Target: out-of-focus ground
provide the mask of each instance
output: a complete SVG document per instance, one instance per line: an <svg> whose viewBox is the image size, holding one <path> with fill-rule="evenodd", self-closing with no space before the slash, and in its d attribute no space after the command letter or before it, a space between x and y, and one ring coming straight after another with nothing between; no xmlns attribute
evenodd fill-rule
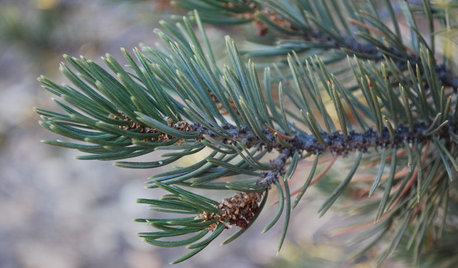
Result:
<svg viewBox="0 0 458 268"><path fill-rule="evenodd" d="M79 152L41 144L40 140L57 138L53 134L42 129L37 122L39 118L33 111L34 106L56 109L51 100L52 94L42 89L36 80L37 75L44 74L60 82L65 81L57 70L62 54L77 56L82 55L95 60L106 53L110 53L120 60L119 47L132 48L141 43L153 46L158 39L152 32L160 19L169 17L171 11L160 5L169 1L150 1L128 4L105 0L34 0L10 1L0 0L0 268L118 267L147 268L163 267L186 252L186 249L163 249L148 245L135 235L139 232L152 230L145 225L133 222L133 218L152 215L144 206L135 203L138 197L158 197L161 193L144 189L144 182L155 170L128 170L114 167L111 162L81 161L73 159ZM345 264L340 261L345 258L346 251L341 242L329 239L326 229L342 219L331 212L319 219L316 211L321 201L313 198L314 191L306 194L302 203L293 213L287 240L280 254L276 256L276 249L281 230L281 223L264 235L259 234L265 223L270 220L276 207L269 208L246 234L227 246L219 246L220 238L202 252L188 261L176 267L369 267L364 260L354 265ZM226 33L212 30L215 40Z"/></svg>

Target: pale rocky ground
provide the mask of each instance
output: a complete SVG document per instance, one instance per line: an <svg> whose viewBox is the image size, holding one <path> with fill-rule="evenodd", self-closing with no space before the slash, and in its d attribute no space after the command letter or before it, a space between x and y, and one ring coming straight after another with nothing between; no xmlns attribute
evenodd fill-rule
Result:
<svg viewBox="0 0 458 268"><path fill-rule="evenodd" d="M145 225L133 222L133 218L152 215L144 206L136 204L137 197L159 197L160 192L144 189L145 178L158 171L144 170L128 170L114 167L111 162L79 161L74 159L78 152L44 145L38 141L45 139L52 139L56 136L40 127L37 122L39 118L32 110L33 106L52 107L51 94L41 89L35 78L41 73L60 81L64 81L57 71L63 53L76 56L82 54L95 60L108 51L120 59L119 47L132 48L142 42L152 45L157 41L152 33L158 19L152 12L152 6L109 5L106 1L69 1L65 1L73 10L51 36L53 46L46 50L37 49L32 51L26 46L0 41L0 268L13 268L108 267L112 268L123 267L142 268L169 267L168 263L184 253L186 249L165 249L149 246L136 236L138 232L151 230ZM313 191L306 195L302 204L293 214L287 240L280 254L276 256L276 249L281 229L281 223L264 235L259 234L264 224L270 220L275 207L265 211L257 224L243 236L227 246L219 246L220 239L189 261L173 267L275 267L281 264L290 267L316 267L311 263L303 262L304 256L313 256L336 262L344 257L345 248L328 239L325 229L341 219L332 212L319 219L316 212L320 202L312 201ZM17 8L31 13L36 12L33 1L0 1L0 8ZM332 264L328 262L324 267L353 267L345 264ZM47 1L35 1L42 4Z"/></svg>

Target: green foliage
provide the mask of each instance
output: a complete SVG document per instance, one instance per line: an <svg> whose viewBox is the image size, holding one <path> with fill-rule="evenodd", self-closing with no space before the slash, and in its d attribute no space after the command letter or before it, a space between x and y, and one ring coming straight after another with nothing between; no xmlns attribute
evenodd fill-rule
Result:
<svg viewBox="0 0 458 268"><path fill-rule="evenodd" d="M449 68L449 58L438 64L434 21L450 26L450 19L445 8L423 1L421 5L400 1L394 5L387 1L380 5L386 10L393 27L389 29L370 1L360 4L355 1L269 1L253 1L231 0L207 1L180 0L176 4L187 9L197 9L174 26L162 21L163 30L155 30L168 47L135 49L132 54L123 49L128 68L124 67L109 55L103 58L108 70L83 57L79 59L66 56L60 70L73 85L59 85L43 76L39 79L43 86L59 98L54 101L64 111L58 112L36 108L42 118L41 125L47 129L77 142L57 140L45 143L76 149L84 153L79 159L122 160L147 154L155 150L165 150L161 160L150 162L120 161L117 166L131 168L153 168L170 164L185 156L205 152L205 158L191 165L170 170L153 176L148 182L150 188L161 188L169 192L160 199L139 199L139 203L149 204L156 211L178 215L173 218L137 219L161 231L139 234L150 244L166 247L186 246L192 251L174 262L181 262L201 251L231 225L242 228L223 243L228 243L242 234L255 220L264 207L268 193L274 187L278 193L278 210L264 230L268 231L284 215L284 226L278 249L282 247L291 213L307 189L323 177L335 161L323 169L318 159L329 154L339 158L357 152L356 160L346 175L338 179L337 187L331 192L319 211L322 216L345 192L360 167L369 161L381 163L372 183L367 183L369 202L376 221L358 237L364 251L386 236L391 240L379 261L387 257L403 241L408 240L418 261L426 235L440 236L446 223L448 200L457 196L450 186L457 174L457 79ZM281 37L276 45L259 47L241 54L232 38L226 37L226 52L230 61L220 68L199 16L207 22L233 24L255 22ZM293 193L289 188L289 180L298 168L298 163L305 158L313 158L314 162L302 188ZM236 191L244 193L220 203L191 191L194 187L208 191ZM268 68L258 66L246 56L280 56L288 53L285 61L272 57ZM409 43L403 39L397 8L402 10L410 31ZM428 41L422 36L416 22L421 19L428 23L430 35ZM291 204L291 196L297 193L299 197ZM168 240L179 235L181 240ZM439 223L436 219L439 215L444 218Z"/></svg>

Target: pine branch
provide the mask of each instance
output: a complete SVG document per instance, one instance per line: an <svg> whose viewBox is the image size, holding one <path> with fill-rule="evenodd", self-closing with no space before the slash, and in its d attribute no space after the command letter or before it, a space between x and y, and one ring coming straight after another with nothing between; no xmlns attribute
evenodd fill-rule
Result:
<svg viewBox="0 0 458 268"><path fill-rule="evenodd" d="M157 162L117 162L118 166L132 168L153 168L170 164L187 155L192 155L206 148L210 151L206 158L191 165L155 175L148 182L150 188L161 188L169 192L160 199L138 199L159 212L179 214L181 218L138 219L155 227L160 231L140 234L147 242L157 246L171 247L187 245L192 251L175 262L183 261L201 251L226 229L236 225L242 229L225 241L230 242L244 232L255 220L264 207L270 189L274 184L278 194L278 210L264 231L269 230L284 214L285 223L279 245L280 249L286 234L291 208L291 193L300 193L293 206L297 203L308 187L326 174L334 162L314 179L314 173L319 165L318 157L327 154L342 157L358 151L356 160L319 211L322 215L341 197L362 164L363 154L380 163L380 170L367 191L378 202L377 223L367 225L374 231L365 235L363 240L376 242L391 229L396 230L392 243L381 256L381 260L394 250L406 234L409 225L416 227L415 247L420 248L427 229L437 224L432 220L441 213L445 214L449 183L456 177L458 149L456 142L458 135L456 90L444 86L429 48L418 47L419 61L407 61L401 67L393 57L388 57L381 63L360 60L357 56L347 61L357 87L346 87L317 56L304 60L294 53L288 56L289 78L277 84L273 81L270 68L265 68L263 84L259 80L256 64L242 57L231 38L225 40L231 64L219 69L197 11L194 17L203 39L200 43L188 17L175 27L162 23L169 32L155 31L168 45L167 49L144 48L144 52L135 49L132 55L122 50L129 65L126 69L108 54L103 60L114 75L90 60L64 57L67 61L60 69L73 85L59 85L44 77L39 78L44 87L60 99L55 101L62 108L63 113L36 108L42 119L42 126L58 134L82 142L45 141L50 144L77 149L88 154L79 158L106 160L125 159L149 153L155 150L167 150ZM299 161L307 157L315 157L311 173L299 191L290 191L288 181L297 170ZM240 193L219 202L187 190L183 189L230 190ZM178 241L167 239L193 233L195 235ZM273 85L278 88L278 102L273 96ZM385 162L390 164L389 173L384 177ZM266 162L267 154L277 158Z"/></svg>
<svg viewBox="0 0 458 268"><path fill-rule="evenodd" d="M434 37L428 44L421 34L415 23L416 18L411 11L416 7L426 11L426 18L432 32L434 22L431 12L431 4L424 0L422 5L401 1L395 4L385 0L385 7L389 12L395 29L395 33L385 25L371 4L364 6L359 11L354 1L297 1L293 0L271 1L267 0L255 1L248 1L242 0L236 1L220 0L213 3L203 3L192 0L181 0L176 3L182 7L190 10L197 9L204 15L204 21L216 23L233 23L232 17L240 18L239 23L245 23L254 21L259 29L259 34L263 35L268 29L276 30L287 35L289 39L296 37L302 38L298 40L280 40L277 47L264 49L255 46L256 51L248 51L248 55L253 56L284 55L292 52L301 53L310 51L315 54L333 50L339 55L341 51L350 56L355 55L362 59L367 59L379 61L390 59L402 70L406 70L408 61L413 65L421 63L419 48L424 47L428 49L431 54L435 53ZM458 88L458 78L445 63L439 64L433 63L433 68L443 86ZM395 14L395 9L402 9L411 29L412 41L410 45L404 44L402 35L399 29L399 15ZM214 19L220 15L221 19ZM207 18L205 14L211 14ZM424 70L420 70L423 75Z"/></svg>

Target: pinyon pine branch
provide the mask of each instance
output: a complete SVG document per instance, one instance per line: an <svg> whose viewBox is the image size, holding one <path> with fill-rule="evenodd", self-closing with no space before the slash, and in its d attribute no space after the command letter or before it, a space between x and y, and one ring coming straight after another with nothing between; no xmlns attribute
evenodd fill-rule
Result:
<svg viewBox="0 0 458 268"><path fill-rule="evenodd" d="M364 230L356 241L361 243L363 252L385 237L391 241L379 260L383 260L403 241L409 240L407 247L414 249L417 262L428 231L438 238L447 226L448 200L457 194L453 190L457 173L458 137L456 84L447 67L438 67L432 47L417 36L414 59L410 49L401 48L399 31L381 27L374 14L368 15L385 35L383 46L397 51L385 50L376 39L360 36L381 55L376 58L346 50L347 65L354 81L349 85L339 76L330 71L333 63L301 54L299 49L288 49L287 68L273 66L263 69L241 55L232 39L226 38L226 50L230 62L220 68L198 14L194 12L191 16L200 32L195 33L193 23L186 17L175 26L163 23L165 31L155 30L169 47L156 49L145 47L142 51L134 49L133 54L123 51L128 66L124 67L108 54L103 60L110 71L87 59L65 56L61 71L73 85L60 85L43 76L39 79L43 87L59 97L54 101L64 111L58 112L37 108L43 127L77 142L57 140L44 143L77 149L85 153L79 159L122 160L115 165L128 168L155 168L173 163L185 156L203 152L207 157L188 166L175 168L153 176L148 182L149 188L161 188L168 192L160 199L138 199L156 211L178 215L174 217L136 219L155 227L157 231L139 234L150 244L165 247L187 246L192 251L174 262L184 261L202 250L228 228L240 228L222 244L230 243L248 229L263 210L269 193L274 187L278 194L278 209L264 231L270 230L283 214L285 219L278 249L283 245L292 211L310 186L325 176L337 158L356 155L354 163L319 210L321 216L342 196L357 174L357 170L368 161L380 163L378 172L367 186L366 199L359 203L378 208L372 212L375 220L343 231ZM272 16L281 16L285 21L291 16L288 32L309 29L297 22L313 22L310 12L327 12L326 1L319 5L314 1L246 1L180 1L191 7L206 9L228 9L254 13L268 6ZM289 182L303 159L313 159L313 164L302 187L291 192ZM124 161L128 159L156 151L165 150L160 160L149 162ZM196 188L205 191L229 191L233 194L220 202L197 193ZM332 155L333 161L320 161L326 155ZM416 27L412 24L413 37L418 33ZM369 30L362 22L354 25ZM298 15L294 8L305 11ZM326 44L316 49L329 49ZM345 33L354 34L349 27ZM323 162L329 165L322 170ZM324 29L333 29L323 24ZM295 201L290 198L297 194Z"/></svg>
<svg viewBox="0 0 458 268"><path fill-rule="evenodd" d="M406 67L406 61L416 65L421 62L419 50L422 46L427 48L431 54L436 54L434 35L428 41L424 39L417 27L415 13L420 17L426 17L429 22L430 32L434 32L433 17L437 17L440 23L447 24L443 11L428 1L384 1L384 8L393 25L394 30L387 27L385 21L377 12L374 4L370 0L358 5L355 1L320 1L312 0L308 1L288 0L275 1L267 0L240 0L236 1L228 0L207 1L185 0L178 0L177 5L192 10L196 9L202 13L203 21L220 24L237 24L252 23L259 28L259 35L264 35L267 30L272 30L285 35L277 41L276 46L254 46L254 50L248 51L248 55L255 56L284 55L293 51L297 53L328 54L330 50L337 53L328 60L331 62L344 58L344 55L355 55L359 58L380 61L391 59L404 71ZM447 67L447 62L434 63L434 68L441 82L445 86L458 87L458 81L451 69ZM401 34L402 14L397 14L395 10L401 10L404 18L411 25L410 38L410 43L405 42L406 37Z"/></svg>

